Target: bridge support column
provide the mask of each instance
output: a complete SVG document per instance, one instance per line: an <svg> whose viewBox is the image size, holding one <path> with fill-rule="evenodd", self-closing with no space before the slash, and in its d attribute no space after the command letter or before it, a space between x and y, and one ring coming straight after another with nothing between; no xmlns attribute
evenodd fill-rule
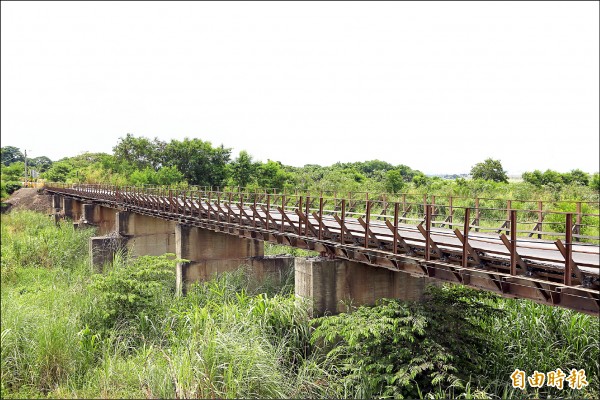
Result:
<svg viewBox="0 0 600 400"><path fill-rule="evenodd" d="M175 229L176 257L189 261L177 265L176 277L178 294L185 294L185 284L194 281L204 281L219 273L235 270L245 264L249 265L253 264L252 257L262 256L264 252L264 243L260 241L238 237L201 228L178 224Z"/></svg>
<svg viewBox="0 0 600 400"><path fill-rule="evenodd" d="M81 216L82 210L82 202L66 196L61 196L60 202L61 204L61 209L63 218L68 218L74 221L78 221ZM55 205L56 198L53 198L53 205Z"/></svg>
<svg viewBox="0 0 600 400"><path fill-rule="evenodd" d="M85 224L97 226L99 235L105 235L115 231L117 210L101 206L97 204L83 203L82 206L82 211L81 222Z"/></svg>
<svg viewBox="0 0 600 400"><path fill-rule="evenodd" d="M111 236L90 237L89 241L89 252L91 265L94 270L100 271L105 264L112 263L116 253L124 248L124 242L118 235Z"/></svg>
<svg viewBox="0 0 600 400"><path fill-rule="evenodd" d="M55 194L53 195L52 196L52 205L53 211L58 212L62 207L62 200L60 195L56 194Z"/></svg>
<svg viewBox="0 0 600 400"><path fill-rule="evenodd" d="M308 298L312 300L312 311L314 316L321 316L325 314L334 314L347 311L346 302L355 306L364 305L373 305L379 298L396 298L404 300L418 300L422 298L426 282L424 277L414 277L406 273L375 267L360 263L346 260L330 260L297 258L295 266L295 292L298 297Z"/></svg>
<svg viewBox="0 0 600 400"><path fill-rule="evenodd" d="M69 197L63 196L62 197L61 201L62 209L62 213L64 218L68 218L72 219L73 217L73 199Z"/></svg>
<svg viewBox="0 0 600 400"><path fill-rule="evenodd" d="M175 222L152 217L131 212L122 211L116 213L116 228L119 235L123 236L126 248L132 256L139 256L150 255L157 256L166 253L175 253Z"/></svg>

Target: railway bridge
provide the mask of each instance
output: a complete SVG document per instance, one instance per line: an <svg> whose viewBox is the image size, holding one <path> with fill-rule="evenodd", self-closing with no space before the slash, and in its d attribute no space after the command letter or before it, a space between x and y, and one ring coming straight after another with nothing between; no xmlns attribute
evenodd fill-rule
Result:
<svg viewBox="0 0 600 400"><path fill-rule="evenodd" d="M54 212L80 223L98 226L101 236L90 240L93 263L100 264L111 259L117 247L125 247L134 255L160 255L168 251L187 261L177 265L177 288L183 293L187 282L209 278L212 274L237 268L241 264L251 264L262 274L281 274L282 268L294 268L296 295L313 299L314 314L343 311L342 301L350 300L356 304L370 304L382 297L420 299L426 280L446 281L494 292L506 297L524 298L548 305L563 307L595 315L600 315L600 239L598 235L599 212L597 202L573 202L561 208L573 211L559 213L557 203L453 197L419 196L407 194L370 196L366 193L320 192L316 194L241 190L222 191L209 188L188 188L182 189L79 184L46 183L44 191L53 196ZM264 241L320 252L321 257L288 259L263 258Z"/></svg>

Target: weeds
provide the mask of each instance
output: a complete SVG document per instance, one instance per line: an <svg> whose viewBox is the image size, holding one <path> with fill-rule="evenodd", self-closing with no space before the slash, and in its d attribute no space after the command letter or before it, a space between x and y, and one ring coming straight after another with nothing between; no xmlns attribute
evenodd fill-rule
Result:
<svg viewBox="0 0 600 400"><path fill-rule="evenodd" d="M246 267L190 286L186 296L175 298L173 284L174 259L167 256L130 259L121 253L114 266L97 275L88 266L87 241L93 230L75 230L66 224L56 225L45 216L26 212L2 215L1 398L177 398L363 397L476 398L599 397L599 355L598 318L520 300L510 300L456 286L430 289L429 301L418 304L387 300L374 307L353 307L353 313L309 321L308 305L294 297L288 280L283 287L253 282ZM514 369L546 371L584 367L590 385L582 391L541 389L537 391L511 388L509 375Z"/></svg>

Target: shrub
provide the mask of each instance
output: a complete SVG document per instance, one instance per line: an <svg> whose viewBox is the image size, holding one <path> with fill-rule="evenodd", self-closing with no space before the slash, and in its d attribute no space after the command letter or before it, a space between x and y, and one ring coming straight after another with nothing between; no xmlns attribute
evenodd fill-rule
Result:
<svg viewBox="0 0 600 400"><path fill-rule="evenodd" d="M89 326L101 332L105 332L123 326L131 325L131 321L144 323L150 319L155 319L164 314L165 308L164 300L166 296L172 297L175 292L174 268L177 261L171 254L156 257L150 256L140 257L128 263L117 264L105 274L94 276L90 288L93 294L91 310L84 319ZM138 330L134 329L134 333L149 333Z"/></svg>

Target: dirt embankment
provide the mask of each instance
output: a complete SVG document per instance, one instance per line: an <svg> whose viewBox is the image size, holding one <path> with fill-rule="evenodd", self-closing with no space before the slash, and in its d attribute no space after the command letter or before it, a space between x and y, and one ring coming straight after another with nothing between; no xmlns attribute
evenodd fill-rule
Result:
<svg viewBox="0 0 600 400"><path fill-rule="evenodd" d="M44 194L38 194L39 189L33 188L21 188L14 192L4 203L9 205L2 207L2 212L6 212L14 210L29 210L48 213L52 206L51 196Z"/></svg>

